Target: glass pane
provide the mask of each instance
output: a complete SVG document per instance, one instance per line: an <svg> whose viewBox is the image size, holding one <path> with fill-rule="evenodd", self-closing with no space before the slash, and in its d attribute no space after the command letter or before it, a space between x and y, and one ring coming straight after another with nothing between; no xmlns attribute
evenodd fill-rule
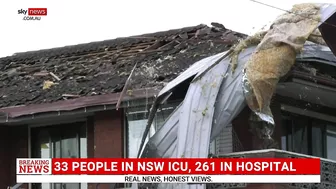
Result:
<svg viewBox="0 0 336 189"><path fill-rule="evenodd" d="M216 140L214 140L210 143L209 154L215 154L216 152L216 142L215 144Z"/></svg>
<svg viewBox="0 0 336 189"><path fill-rule="evenodd" d="M327 135L326 139L327 151L327 158L332 160L336 160L336 127L334 126L328 125L327 128Z"/></svg>
<svg viewBox="0 0 336 189"><path fill-rule="evenodd" d="M80 136L80 157L83 158L87 158L87 137L86 124L85 124L81 127ZM87 183L81 183L80 186L81 184L81 189L87 189L88 187Z"/></svg>
<svg viewBox="0 0 336 189"><path fill-rule="evenodd" d="M80 157L83 158L87 158L87 139L86 134L87 136L86 131L86 124L81 127L80 136Z"/></svg>
<svg viewBox="0 0 336 189"><path fill-rule="evenodd" d="M49 134L47 130L40 130L38 133L37 138L38 136L36 147L37 148L35 153L35 157L42 158L51 158L50 149L50 139Z"/></svg>
<svg viewBox="0 0 336 189"><path fill-rule="evenodd" d="M306 154L308 154L308 150L307 135L307 124L306 120L302 120L302 118L301 117L297 117L294 121L293 119L293 138L294 152Z"/></svg>
<svg viewBox="0 0 336 189"><path fill-rule="evenodd" d="M78 158L79 156L79 152L78 147L79 145L77 139L77 134L74 132L70 132L70 131L66 133L65 134L65 135L61 142L61 157L64 158Z"/></svg>
<svg viewBox="0 0 336 189"><path fill-rule="evenodd" d="M79 158L79 145L77 137L77 133L73 130L69 130L64 133L63 132L63 137L61 141L61 157L64 158ZM62 188L65 189L78 189L80 188L80 184L78 183L71 183L67 184L62 184Z"/></svg>
<svg viewBox="0 0 336 189"><path fill-rule="evenodd" d="M283 150L287 150L287 137L286 136L282 136L281 139L281 149Z"/></svg>
<svg viewBox="0 0 336 189"><path fill-rule="evenodd" d="M59 184L54 184L54 189L62 189L62 184L61 184L57 183Z"/></svg>
<svg viewBox="0 0 336 189"><path fill-rule="evenodd" d="M54 151L53 156L55 158L61 158L61 142L59 139L58 141L54 141L53 144L53 149L54 147L53 153Z"/></svg>
<svg viewBox="0 0 336 189"><path fill-rule="evenodd" d="M287 117L283 116L282 119L282 123L281 127L282 127L281 133L282 131L281 142L281 148L282 150L286 150L291 151L291 128L292 130L291 122Z"/></svg>
<svg viewBox="0 0 336 189"><path fill-rule="evenodd" d="M284 113L284 115L282 117L282 128L281 133L282 131L281 142L281 149L284 150L290 151L294 151L293 146L293 139L292 135L293 127L294 127L293 124L292 117L286 113Z"/></svg>
<svg viewBox="0 0 336 189"><path fill-rule="evenodd" d="M36 132L36 135L32 135L37 138L35 138L36 143L34 145L33 153L33 157L40 158L49 158L53 157L51 155L50 136L48 130L44 129L40 129L38 128L32 132ZM51 184L49 183L43 183L41 184L33 184L33 188L46 189L51 189Z"/></svg>
<svg viewBox="0 0 336 189"><path fill-rule="evenodd" d="M138 152L140 144L141 144L142 137L146 126L147 120L137 120L135 121L129 121L128 124L128 157L137 157Z"/></svg>
<svg viewBox="0 0 336 189"><path fill-rule="evenodd" d="M314 156L323 157L323 134L322 130L323 126L322 124L314 123L313 122L312 131L312 155Z"/></svg>
<svg viewBox="0 0 336 189"><path fill-rule="evenodd" d="M128 109L127 116L128 123L127 134L127 151L128 157L137 157L137 156L141 142L147 123L148 116L149 112L147 111L148 107L144 106L139 106L137 107L133 107ZM156 130L162 126L162 125L174 110L179 103L171 103L163 105L157 111L148 135L145 142L147 142L149 138L150 137L154 135Z"/></svg>
<svg viewBox="0 0 336 189"><path fill-rule="evenodd" d="M163 105L161 105L161 106L156 113L156 114L153 124L154 122L155 128L156 130L160 128L165 122L173 112L179 104L181 102L176 102L178 103L171 103Z"/></svg>
<svg viewBox="0 0 336 189"><path fill-rule="evenodd" d="M41 158L48 158L52 157L50 155L51 149L49 141L48 142L43 142L40 144L41 148ZM49 183L42 183L41 185L41 189L51 189L51 184ZM49 140L49 138L47 139Z"/></svg>

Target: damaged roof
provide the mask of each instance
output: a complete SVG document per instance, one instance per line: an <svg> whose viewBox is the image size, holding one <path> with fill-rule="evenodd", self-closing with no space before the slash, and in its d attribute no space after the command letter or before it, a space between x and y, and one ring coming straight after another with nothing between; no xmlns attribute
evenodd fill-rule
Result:
<svg viewBox="0 0 336 189"><path fill-rule="evenodd" d="M0 58L0 108L22 105L47 103L74 98L106 94L120 92L133 67L137 62L137 66L132 77L130 88L131 90L143 88L155 88L160 89L168 82L172 80L194 63L204 58L227 50L241 38L245 37L245 35L229 30L219 24L213 24L212 27L201 25L155 33L90 43L51 49L21 53L17 53L12 56ZM43 85L45 81L51 81L55 84L47 89L43 89Z"/></svg>

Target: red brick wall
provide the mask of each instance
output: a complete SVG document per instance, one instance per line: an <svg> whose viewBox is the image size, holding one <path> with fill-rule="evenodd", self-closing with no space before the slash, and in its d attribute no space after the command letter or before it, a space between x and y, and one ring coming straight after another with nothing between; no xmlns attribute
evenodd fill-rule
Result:
<svg viewBox="0 0 336 189"><path fill-rule="evenodd" d="M104 158L111 157L123 157L123 111L121 110L118 111L114 110L112 111L98 112L93 117L88 119L88 157L100 157ZM106 184L101 184L98 189L108 189L110 185ZM96 186L96 184L89 184L89 189L94 189Z"/></svg>
<svg viewBox="0 0 336 189"><path fill-rule="evenodd" d="M11 185L17 184L16 183L16 158L27 158L29 149L28 148L28 126L13 126L11 128L12 146L11 144L12 149L11 168ZM28 187L28 185L25 185L21 187L29 188Z"/></svg>
<svg viewBox="0 0 336 189"><path fill-rule="evenodd" d="M4 126L0 126L0 161L1 165L0 174L0 188L5 188L8 186L12 186L16 184L16 158L28 158L28 126L10 126L12 127ZM22 186L27 188L27 185Z"/></svg>
<svg viewBox="0 0 336 189"><path fill-rule="evenodd" d="M122 157L123 152L123 148L122 119L122 115L123 111L119 110L120 111L108 111L95 114L94 125L94 157Z"/></svg>

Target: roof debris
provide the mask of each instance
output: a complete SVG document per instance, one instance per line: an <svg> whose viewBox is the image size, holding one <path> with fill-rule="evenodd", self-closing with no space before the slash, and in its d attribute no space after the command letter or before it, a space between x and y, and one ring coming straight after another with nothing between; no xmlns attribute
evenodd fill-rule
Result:
<svg viewBox="0 0 336 189"><path fill-rule="evenodd" d="M160 32L155 33L104 41L52 49L21 53L8 57L0 58L0 93L9 97L0 99L0 108L12 106L45 103L63 100L62 94L75 94L82 97L87 96L98 95L121 92L130 73L136 62L140 62L132 75L132 85L127 88L127 90L134 90L144 88L152 88L161 89L162 87L188 68L195 62L207 57L227 50L236 42L245 35L217 26L216 28L203 25L196 26ZM43 90L42 86L46 80L60 83L51 87L46 81L46 87L52 90Z"/></svg>
<svg viewBox="0 0 336 189"><path fill-rule="evenodd" d="M67 94L63 94L62 97L75 98L81 97L79 95Z"/></svg>
<svg viewBox="0 0 336 189"><path fill-rule="evenodd" d="M50 75L58 81L62 80L61 79L53 73L51 72L49 72Z"/></svg>
<svg viewBox="0 0 336 189"><path fill-rule="evenodd" d="M55 83L51 81L44 81L43 86L43 90L49 89L51 86L55 85Z"/></svg>
<svg viewBox="0 0 336 189"><path fill-rule="evenodd" d="M282 15L276 19L271 27L267 32L259 33L238 44L235 48L232 57L233 71L237 62L237 57L240 52L246 48L258 44L257 48L250 58L245 67L244 76L244 91L248 106L263 120L274 125L273 116L270 109L270 103L277 84L281 78L291 69L295 62L296 57L302 50L305 43L311 35L316 30L320 22L320 7L314 4L305 3L294 5L291 11ZM314 35L312 40L321 42L319 36Z"/></svg>
<svg viewBox="0 0 336 189"><path fill-rule="evenodd" d="M131 80L131 78L135 69L137 65L137 63L136 63L133 68L128 78L125 83L124 87L121 93L118 101L116 105L116 110L118 110L121 102L123 98L126 93L126 91L129 91L128 88L130 84Z"/></svg>

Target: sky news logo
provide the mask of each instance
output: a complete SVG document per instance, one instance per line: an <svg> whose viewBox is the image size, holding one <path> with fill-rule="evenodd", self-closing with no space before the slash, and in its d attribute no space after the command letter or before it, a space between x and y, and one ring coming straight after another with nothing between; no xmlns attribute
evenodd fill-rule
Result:
<svg viewBox="0 0 336 189"><path fill-rule="evenodd" d="M47 8L30 8L26 9L19 9L18 12L19 15L24 15L23 20L27 20L25 21L32 20L37 20L37 21L41 20L42 15L43 16L47 16Z"/></svg>

